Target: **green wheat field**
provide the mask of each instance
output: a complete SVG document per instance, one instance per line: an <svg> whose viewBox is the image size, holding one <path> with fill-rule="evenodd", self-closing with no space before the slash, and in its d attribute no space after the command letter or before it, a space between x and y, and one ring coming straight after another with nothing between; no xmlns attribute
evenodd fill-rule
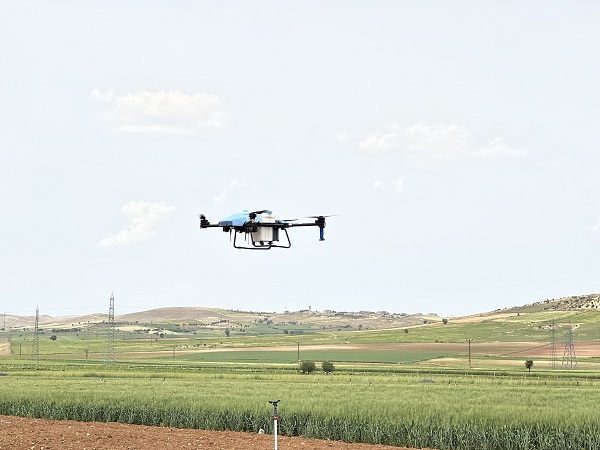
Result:
<svg viewBox="0 0 600 450"><path fill-rule="evenodd" d="M41 327L36 341L31 327L11 327L0 332L4 350L0 359L0 414L86 421L108 421L159 426L257 432L260 428L272 433L271 408L267 400L280 400L278 432L284 435L438 449L600 449L600 345L600 313L593 311L547 311L529 307L461 320L430 320L426 324L371 331L350 326L318 327L273 323L269 326L230 321L224 326L185 328L183 323L117 323L114 344L115 360L107 359L107 327L102 322ZM566 331L570 325L574 341L577 367L562 368ZM315 372L300 373L300 361L315 361ZM333 362L335 371L326 374L320 366L323 361ZM556 359L552 358L549 336L553 328ZM527 360L534 361L530 372L524 364Z"/></svg>

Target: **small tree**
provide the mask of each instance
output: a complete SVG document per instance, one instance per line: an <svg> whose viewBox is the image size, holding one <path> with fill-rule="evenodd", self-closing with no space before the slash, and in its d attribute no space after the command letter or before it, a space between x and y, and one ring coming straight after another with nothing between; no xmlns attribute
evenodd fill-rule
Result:
<svg viewBox="0 0 600 450"><path fill-rule="evenodd" d="M529 359L525 361L525 366L528 370L530 372L533 365L533 360Z"/></svg>
<svg viewBox="0 0 600 450"><path fill-rule="evenodd" d="M54 341L57 339L57 336L55 335L53 335L49 338Z"/></svg>
<svg viewBox="0 0 600 450"><path fill-rule="evenodd" d="M228 329L225 330L226 337L229 337L230 335L230 330Z"/></svg>
<svg viewBox="0 0 600 450"><path fill-rule="evenodd" d="M300 364L300 371L304 374L309 374L315 371L316 367L315 363L312 361L302 361Z"/></svg>
<svg viewBox="0 0 600 450"><path fill-rule="evenodd" d="M334 365L332 362L328 361L323 361L322 364L322 369L324 373L328 374L333 372L334 370Z"/></svg>
<svg viewBox="0 0 600 450"><path fill-rule="evenodd" d="M448 323L448 319L447 318L443 318L442 323L443 321L444 326L445 325Z"/></svg>

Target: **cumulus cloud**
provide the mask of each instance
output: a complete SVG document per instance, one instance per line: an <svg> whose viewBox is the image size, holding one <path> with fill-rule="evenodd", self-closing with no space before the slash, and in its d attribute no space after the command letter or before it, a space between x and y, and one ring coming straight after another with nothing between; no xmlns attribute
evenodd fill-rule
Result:
<svg viewBox="0 0 600 450"><path fill-rule="evenodd" d="M439 150L454 151L458 149L464 148L469 137L469 133L463 128L457 125L452 125L438 124L430 125L422 123L418 123L404 130L404 137L408 148L412 150L422 151L423 150Z"/></svg>
<svg viewBox="0 0 600 450"><path fill-rule="evenodd" d="M104 104L107 110L103 118L121 132L161 134L193 134L204 128L218 128L224 126L227 119L227 114L220 98L214 95L205 93L185 94L179 91L138 92L116 97L113 92L103 93L95 89L90 93L90 98L97 103Z"/></svg>
<svg viewBox="0 0 600 450"><path fill-rule="evenodd" d="M90 94L90 98L94 101L100 103L108 104L112 102L114 99L114 91L102 92L96 89L93 89Z"/></svg>
<svg viewBox="0 0 600 450"><path fill-rule="evenodd" d="M470 153L470 157L471 156L478 158L503 157L507 156L509 157L520 156L524 153L522 150L518 150L510 146L504 142L502 138L498 137L493 139L490 143L483 147Z"/></svg>
<svg viewBox="0 0 600 450"><path fill-rule="evenodd" d="M244 181L239 181L238 179L234 179L225 187L221 193L213 197L213 202L219 204L226 200L230 195L233 192L245 189L252 189L254 186L252 182Z"/></svg>
<svg viewBox="0 0 600 450"><path fill-rule="evenodd" d="M386 152L396 152L416 164L431 164L459 158L476 158L481 159L495 157L517 156L524 153L510 146L500 137L491 140L487 145L480 147L474 143L469 131L460 125L430 124L420 122L403 129L398 126L391 126L388 130L375 132L367 136L359 143L359 147L374 154Z"/></svg>
<svg viewBox="0 0 600 450"><path fill-rule="evenodd" d="M380 153L389 150L399 150L402 146L401 134L397 132L393 132L381 133L377 132L369 136L359 143L360 147L373 153Z"/></svg>
<svg viewBox="0 0 600 450"><path fill-rule="evenodd" d="M403 151L408 154L420 154L438 158L453 155L467 146L469 134L465 129L457 125L433 124L418 123L410 127L403 129L393 129L382 132L376 132L368 136L359 143L359 147L373 153L380 153L388 151Z"/></svg>
<svg viewBox="0 0 600 450"><path fill-rule="evenodd" d="M133 243L146 241L152 238L156 233L156 227L163 219L173 212L177 208L160 203L140 202L132 201L123 206L121 209L122 214L130 220L128 227L108 237L101 240L97 245L99 247L113 247L126 246Z"/></svg>

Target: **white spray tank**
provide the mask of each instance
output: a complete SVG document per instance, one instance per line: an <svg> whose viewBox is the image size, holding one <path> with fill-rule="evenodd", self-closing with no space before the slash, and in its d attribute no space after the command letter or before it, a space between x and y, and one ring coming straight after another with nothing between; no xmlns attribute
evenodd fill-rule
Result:
<svg viewBox="0 0 600 450"><path fill-rule="evenodd" d="M278 229L270 227L258 227L257 231L252 233L252 238L254 242L261 243L265 243L279 241L278 237L279 233ZM276 223L275 215L270 211L265 211L257 215L256 222L263 223Z"/></svg>

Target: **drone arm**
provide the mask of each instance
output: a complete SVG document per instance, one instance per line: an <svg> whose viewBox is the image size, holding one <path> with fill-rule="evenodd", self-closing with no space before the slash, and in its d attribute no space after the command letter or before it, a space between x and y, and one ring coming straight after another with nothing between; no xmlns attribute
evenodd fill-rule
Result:
<svg viewBox="0 0 600 450"><path fill-rule="evenodd" d="M325 240L324 235L325 222L324 218L319 217L314 223L289 223L288 226L291 227L302 227L315 226L319 227L319 238L320 242Z"/></svg>
<svg viewBox="0 0 600 450"><path fill-rule="evenodd" d="M218 224L212 224L208 221L204 215L200 215L200 228L207 228L220 227L220 225Z"/></svg>

